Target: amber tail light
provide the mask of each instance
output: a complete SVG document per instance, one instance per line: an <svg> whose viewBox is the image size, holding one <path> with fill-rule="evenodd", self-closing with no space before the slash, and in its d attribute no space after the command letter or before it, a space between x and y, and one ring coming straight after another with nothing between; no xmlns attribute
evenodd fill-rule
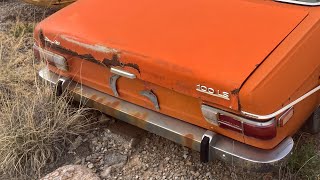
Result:
<svg viewBox="0 0 320 180"><path fill-rule="evenodd" d="M55 66L56 67L61 70L66 71L68 71L68 67L67 60L62 56L46 50L34 44L33 49L34 53L34 57L38 60L42 60L45 61L51 65Z"/></svg>
<svg viewBox="0 0 320 180"><path fill-rule="evenodd" d="M222 128L232 130L243 134L247 136L253 137L266 140L274 138L276 135L276 127L277 125L275 119L272 119L265 122L260 122L238 116L234 114L223 111L209 106L203 105L202 106L202 112L206 120L212 124L213 124Z"/></svg>

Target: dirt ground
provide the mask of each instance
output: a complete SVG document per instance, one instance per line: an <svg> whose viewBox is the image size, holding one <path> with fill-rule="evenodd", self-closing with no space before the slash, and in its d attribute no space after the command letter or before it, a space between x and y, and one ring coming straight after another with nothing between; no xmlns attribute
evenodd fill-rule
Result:
<svg viewBox="0 0 320 180"><path fill-rule="evenodd" d="M300 132L295 139L301 139L300 146L302 141L309 138L314 139L316 143L309 147L313 150L310 156L304 157L300 157L299 153L308 153L310 149L299 151L302 148L295 148L298 155L294 155L294 161L291 166L279 167L272 172L262 173L255 173L241 170L242 168L230 166L218 161L214 161L206 164L200 163L199 157L199 153L179 145L163 138L109 117L98 113L96 119L103 124L96 127L93 131L86 135L77 137L72 144L61 157L59 161L50 164L46 167L45 174L60 166L70 164L81 164L86 166L99 175L102 179L302 179L307 178L320 179L320 164L318 156L320 151L319 144L319 136L311 136ZM16 0L0 0L0 61L2 56L5 62L7 56L14 54L16 59L20 59L22 63L15 64L14 68L22 74L9 78L6 76L0 77L1 84L5 84L10 87L14 87L19 86L17 82L23 81L25 85L22 90L31 92L35 85L35 74L39 65L34 65L32 55L32 48L33 42L32 31L36 23L47 16L55 12L55 10L31 6ZM13 54L7 44L14 48L17 42L21 43L15 50ZM313 171L311 172L304 170L305 166ZM16 82L11 80L16 78ZM311 163L310 159L315 162ZM316 169L312 170L311 166ZM302 146L307 146L302 143Z"/></svg>

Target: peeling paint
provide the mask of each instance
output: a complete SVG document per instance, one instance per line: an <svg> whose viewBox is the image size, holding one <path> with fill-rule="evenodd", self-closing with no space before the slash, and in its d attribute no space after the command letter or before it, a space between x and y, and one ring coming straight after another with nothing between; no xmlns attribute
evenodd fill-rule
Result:
<svg viewBox="0 0 320 180"><path fill-rule="evenodd" d="M42 29L40 29L39 32L39 38L41 47L44 47L45 45L45 39Z"/></svg>
<svg viewBox="0 0 320 180"><path fill-rule="evenodd" d="M114 66L126 67L125 66L131 67L135 69L140 73L140 70L138 65L133 63L126 63L120 62L118 57L117 55L113 55L112 59L111 60L107 59L104 59L102 63L107 66L109 67Z"/></svg>
<svg viewBox="0 0 320 180"><path fill-rule="evenodd" d="M238 94L240 90L241 89L237 88L233 90L232 89L231 94Z"/></svg>
<svg viewBox="0 0 320 180"><path fill-rule="evenodd" d="M87 49L90 50L103 53L109 53L116 54L119 52L115 49L111 48L100 45L93 45L80 42L71 38L64 36L66 35L61 35L60 37L64 40L77 45L79 46Z"/></svg>
<svg viewBox="0 0 320 180"><path fill-rule="evenodd" d="M73 56L78 57L82 59L87 60L91 62L95 63L99 65L110 67L115 66L126 67L124 66L130 67L136 69L140 74L140 70L138 65L133 63L124 63L119 61L118 53L116 50L110 49L99 49L98 47L99 52L102 52L99 50L103 50L104 53L108 52L113 54L112 58L111 60L106 58L105 57L101 63L101 61L96 59L90 54L80 54L55 43L53 43L50 41L46 41L45 38L46 38L43 33L41 29L39 32L39 37L41 44L42 47L46 47L46 46L50 48L60 52L64 54ZM90 48L94 48L92 47L88 48L90 49L88 50L95 50Z"/></svg>
<svg viewBox="0 0 320 180"><path fill-rule="evenodd" d="M59 44L61 43L56 40L51 40L47 37L45 37L44 41L45 39L45 41L50 43L52 44L61 45Z"/></svg>
<svg viewBox="0 0 320 180"><path fill-rule="evenodd" d="M87 60L94 63L101 65L103 65L103 63L101 61L97 60L90 54L78 54L78 53L73 51L69 49L67 49L61 46L59 46L55 44L51 44L49 47L52 49L56 50L64 54L78 57L82 59Z"/></svg>

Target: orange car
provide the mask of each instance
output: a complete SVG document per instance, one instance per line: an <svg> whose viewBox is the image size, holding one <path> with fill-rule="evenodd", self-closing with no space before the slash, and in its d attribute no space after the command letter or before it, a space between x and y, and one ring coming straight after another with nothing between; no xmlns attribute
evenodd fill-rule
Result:
<svg viewBox="0 0 320 180"><path fill-rule="evenodd" d="M70 91L76 99L110 115L191 148L200 152L200 158L204 163L215 158L223 161L255 168L269 166L289 155L293 146L292 136L313 113L309 121L314 132L319 132L320 71L320 10L319 3L295 0L264 1L260 0L239 0L217 1L207 0L187 1L155 0L151 1L137 0L79 0L42 21L36 28L34 33L35 43L34 48L35 56L46 61L49 66L38 73L42 78L56 85L59 93L66 90Z"/></svg>

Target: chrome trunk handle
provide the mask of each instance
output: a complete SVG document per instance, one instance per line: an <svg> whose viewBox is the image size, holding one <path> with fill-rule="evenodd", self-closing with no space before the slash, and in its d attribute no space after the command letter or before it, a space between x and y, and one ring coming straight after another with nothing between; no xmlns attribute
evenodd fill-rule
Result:
<svg viewBox="0 0 320 180"><path fill-rule="evenodd" d="M110 72L117 75L131 79L135 79L136 77L136 75L132 73L126 72L128 71L121 70L111 67Z"/></svg>

